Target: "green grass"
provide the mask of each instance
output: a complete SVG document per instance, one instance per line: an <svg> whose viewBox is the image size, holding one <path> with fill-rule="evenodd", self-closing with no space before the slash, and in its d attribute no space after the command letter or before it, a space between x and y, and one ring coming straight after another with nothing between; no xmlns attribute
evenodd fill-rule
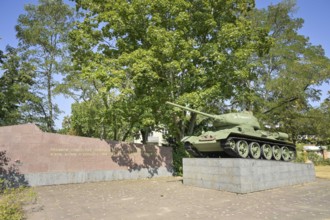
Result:
<svg viewBox="0 0 330 220"><path fill-rule="evenodd" d="M23 206L36 200L36 195L34 191L30 188L21 187L21 188L12 189L8 189L4 191L4 192L0 194L0 219L3 220L20 220L25 219L24 213Z"/></svg>
<svg viewBox="0 0 330 220"><path fill-rule="evenodd" d="M316 177L321 178L330 179L330 166L315 166Z"/></svg>

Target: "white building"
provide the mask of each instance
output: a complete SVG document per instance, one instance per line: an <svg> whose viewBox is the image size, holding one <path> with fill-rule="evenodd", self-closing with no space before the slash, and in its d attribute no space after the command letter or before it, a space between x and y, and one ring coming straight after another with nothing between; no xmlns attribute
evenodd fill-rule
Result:
<svg viewBox="0 0 330 220"><path fill-rule="evenodd" d="M159 146L164 146L168 144L167 140L164 137L164 131L153 131L149 133L148 138L147 144L155 144ZM134 138L134 143L142 143L142 137L140 134L139 138L135 139Z"/></svg>

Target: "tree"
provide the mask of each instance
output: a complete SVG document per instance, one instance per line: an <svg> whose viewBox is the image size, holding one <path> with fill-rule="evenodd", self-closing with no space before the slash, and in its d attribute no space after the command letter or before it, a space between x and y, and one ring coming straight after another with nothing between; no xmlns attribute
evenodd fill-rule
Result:
<svg viewBox="0 0 330 220"><path fill-rule="evenodd" d="M83 13L84 20L78 23L75 30L71 33L73 57L77 69L85 79L100 81L104 84L101 90L104 94L113 93L117 98L116 104L110 103L117 108L109 108L110 111L122 112L118 122L118 117L108 120L113 125L117 123L123 124L123 120L134 127L132 131L137 129L146 135L151 128L161 124L168 124L172 129L172 133L176 136L182 136L193 131L196 124L196 115L192 114L189 121L179 121L175 119L177 114L171 111L164 105L165 101L170 100L183 104L190 104L194 107L215 112L219 110L219 106L226 100L244 95L246 88L242 86L247 80L251 81L257 76L250 71L254 64L250 62L252 54L262 54L270 46L263 28L253 28L248 18L250 12L254 7L254 0L236 1L229 0L213 1L186 1L180 0L172 1L156 0L114 1L76 0L77 6ZM123 112L123 106L128 106L133 109L134 114L129 115L132 111ZM109 114L103 117L110 117L117 114ZM168 117L173 113L174 117Z"/></svg>
<svg viewBox="0 0 330 220"><path fill-rule="evenodd" d="M73 12L68 5L64 4L62 0L40 0L38 5L25 5L26 14L21 14L18 19L18 25L16 26L17 36L19 43L19 47L24 51L24 55L28 57L29 61L34 67L38 80L37 84L35 84L35 90L38 91L40 96L42 96L43 104L42 103L43 116L46 122L46 129L50 131L54 131L54 120L59 112L58 106L54 103L53 98L55 94L55 89L58 82L55 78L59 78L58 74L65 73L69 61L66 44L67 44L67 35L73 24Z"/></svg>
<svg viewBox="0 0 330 220"><path fill-rule="evenodd" d="M294 142L309 126L307 118L311 118L309 112L313 109L309 102L311 100L315 101L320 99L320 91L316 88L323 83L329 81L330 71L330 61L325 55L321 46L314 46L310 44L307 37L298 34L298 30L303 26L303 20L299 18L293 18L292 15L295 9L295 1L284 1L276 5L272 5L265 9L255 11L253 19L256 26L262 26L269 30L269 35L273 40L273 44L268 54L258 59L260 65L257 66L256 71L259 80L254 82L255 97L254 106L254 110L263 121L274 128L280 124L279 128L290 134Z"/></svg>
<svg viewBox="0 0 330 220"><path fill-rule="evenodd" d="M84 100L80 102L78 101L72 105L72 115L68 119L65 128L72 134L84 136L88 136L121 141L124 141L132 137L136 132L135 126L142 122L137 121L139 115L146 114L145 110L137 106L138 104L134 100L124 99L119 95L114 92L106 92L102 91L102 83L94 81L93 84L94 88L87 88L87 82L82 90L83 91L80 97ZM80 82L75 81L76 85L81 85Z"/></svg>
<svg viewBox="0 0 330 220"><path fill-rule="evenodd" d="M1 68L3 72L0 78L0 125L10 125L14 124L32 122L32 121L37 122L38 111L38 107L40 106L41 99L33 93L32 88L35 83L35 74L31 65L27 62L25 56L20 56L18 50L12 47L7 46L6 53L3 57Z"/></svg>
<svg viewBox="0 0 330 220"><path fill-rule="evenodd" d="M330 97L327 97L321 104L319 108L313 109L312 116L313 120L309 122L310 126L313 126L314 130L313 129L314 133L310 133L315 135L318 139L318 144L325 145L327 145L329 151L330 141L330 132L329 128L330 120Z"/></svg>

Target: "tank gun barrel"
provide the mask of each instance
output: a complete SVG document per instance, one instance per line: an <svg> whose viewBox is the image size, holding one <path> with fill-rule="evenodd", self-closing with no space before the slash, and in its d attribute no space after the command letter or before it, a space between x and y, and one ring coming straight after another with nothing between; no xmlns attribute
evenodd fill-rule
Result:
<svg viewBox="0 0 330 220"><path fill-rule="evenodd" d="M168 102L165 103L179 108L205 116L209 118L215 119L213 123L213 125L218 127L227 126L249 126L256 130L260 129L260 125L257 119L252 114L247 112L235 113L228 113L219 115L209 114L192 109L191 108L182 106L174 103Z"/></svg>
<svg viewBox="0 0 330 220"><path fill-rule="evenodd" d="M209 114L195 110L188 107L186 107L170 102L167 101L166 104L167 104L183 109L187 110L191 112L196 112L194 113L200 114L204 116L212 118L216 118L218 116L210 114Z"/></svg>

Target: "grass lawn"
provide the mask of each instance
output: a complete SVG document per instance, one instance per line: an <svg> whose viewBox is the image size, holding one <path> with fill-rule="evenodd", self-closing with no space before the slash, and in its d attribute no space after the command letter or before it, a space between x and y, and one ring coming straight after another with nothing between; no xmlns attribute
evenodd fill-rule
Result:
<svg viewBox="0 0 330 220"><path fill-rule="evenodd" d="M330 166L315 166L316 177L321 178L323 178L330 179Z"/></svg>

